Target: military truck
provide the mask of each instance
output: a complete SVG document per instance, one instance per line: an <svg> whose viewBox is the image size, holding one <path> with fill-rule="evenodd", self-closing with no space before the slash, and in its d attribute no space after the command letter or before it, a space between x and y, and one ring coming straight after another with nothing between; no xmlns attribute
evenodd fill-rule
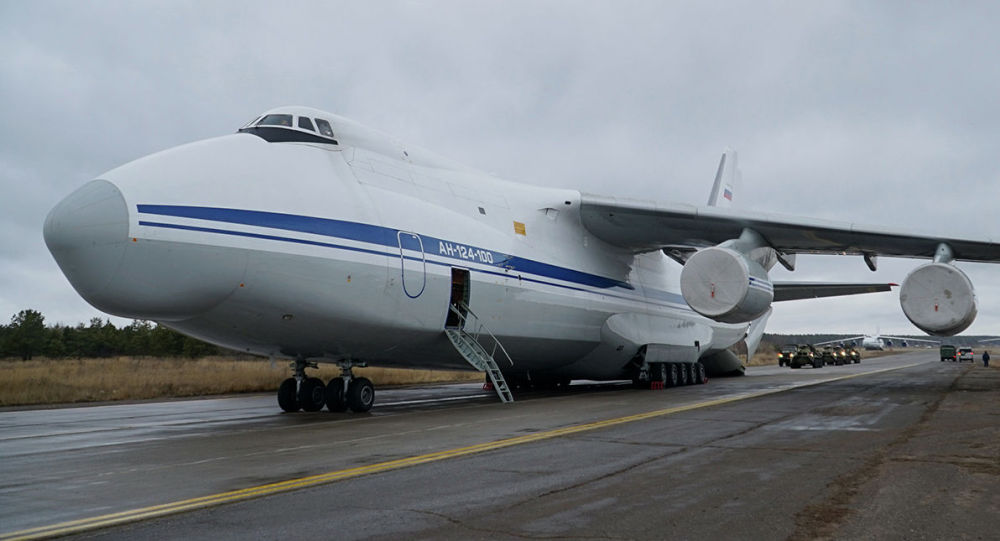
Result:
<svg viewBox="0 0 1000 541"><path fill-rule="evenodd" d="M819 355L824 365L840 365L844 364L842 358L836 348L832 346L824 346Z"/></svg>
<svg viewBox="0 0 1000 541"><path fill-rule="evenodd" d="M778 363L779 367L782 366L788 365L798 349L798 346L795 344L786 344L781 347L777 355Z"/></svg>
<svg viewBox="0 0 1000 541"><path fill-rule="evenodd" d="M957 348L953 345L945 344L940 345L940 359L942 363L947 360L953 362L957 362L956 352L957 354Z"/></svg>
<svg viewBox="0 0 1000 541"><path fill-rule="evenodd" d="M823 366L823 361L816 353L815 349L812 345L806 344L802 344L797 347L798 348L788 364L791 368L796 369L809 365L815 368L819 368Z"/></svg>

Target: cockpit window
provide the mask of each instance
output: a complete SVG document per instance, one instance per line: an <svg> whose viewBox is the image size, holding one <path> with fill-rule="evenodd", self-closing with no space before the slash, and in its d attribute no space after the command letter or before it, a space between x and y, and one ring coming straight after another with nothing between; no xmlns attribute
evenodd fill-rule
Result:
<svg viewBox="0 0 1000 541"><path fill-rule="evenodd" d="M323 119L316 118L316 124L321 134L328 137L333 138L334 134L331 126L329 122Z"/></svg>
<svg viewBox="0 0 1000 541"><path fill-rule="evenodd" d="M312 118L295 114L277 114L273 113L261 116L252 123L240 129L239 133L246 133L255 135L271 143L291 142L310 143L317 143L325 145L339 145L338 141L334 139L334 134L330 121L318 118Z"/></svg>
<svg viewBox="0 0 1000 541"><path fill-rule="evenodd" d="M240 128L241 130L249 127L254 125L259 121L261 117L259 116L258 116Z"/></svg>
<svg viewBox="0 0 1000 541"><path fill-rule="evenodd" d="M268 114L261 119L256 125L274 125L292 127L292 115L286 114Z"/></svg>

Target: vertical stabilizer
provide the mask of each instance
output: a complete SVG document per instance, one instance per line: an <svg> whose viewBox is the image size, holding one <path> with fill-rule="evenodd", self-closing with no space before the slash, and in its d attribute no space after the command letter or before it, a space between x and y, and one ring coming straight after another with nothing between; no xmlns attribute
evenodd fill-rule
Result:
<svg viewBox="0 0 1000 541"><path fill-rule="evenodd" d="M739 184L741 179L741 175L738 166L737 153L733 150L727 148L722 155L711 193L708 202L708 206L720 207L722 208L731 207Z"/></svg>

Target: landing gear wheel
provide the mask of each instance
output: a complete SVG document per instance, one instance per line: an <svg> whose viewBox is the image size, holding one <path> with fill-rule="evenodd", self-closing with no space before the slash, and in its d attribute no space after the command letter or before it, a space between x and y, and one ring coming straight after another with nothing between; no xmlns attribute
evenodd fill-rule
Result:
<svg viewBox="0 0 1000 541"><path fill-rule="evenodd" d="M650 363L649 370L650 388L660 389L665 384L666 364L661 363Z"/></svg>
<svg viewBox="0 0 1000 541"><path fill-rule="evenodd" d="M703 384L707 382L707 376L706 371L704 365L699 362L693 364L692 368L694 372L694 383L699 384Z"/></svg>
<svg viewBox="0 0 1000 541"><path fill-rule="evenodd" d="M345 386L343 378L337 377L330 380L325 389L325 402L329 411L334 412L342 412L347 410L347 404L345 394Z"/></svg>
<svg viewBox="0 0 1000 541"><path fill-rule="evenodd" d="M679 367L680 385L685 386L691 384L690 372L688 368L684 362Z"/></svg>
<svg viewBox="0 0 1000 541"><path fill-rule="evenodd" d="M293 378L288 378L283 381L279 387L277 395L279 405L282 410L286 412L295 412L299 410L300 406L297 395L297 381Z"/></svg>
<svg viewBox="0 0 1000 541"><path fill-rule="evenodd" d="M680 385L680 377L678 368L677 364L673 363L668 363L665 368L666 374L666 385L670 387L675 387Z"/></svg>
<svg viewBox="0 0 1000 541"><path fill-rule="evenodd" d="M321 411L325 403L325 387L323 383L319 378L312 377L306 379L302 384L299 391L299 402L303 410L309 412Z"/></svg>
<svg viewBox="0 0 1000 541"><path fill-rule="evenodd" d="M348 386L347 401L348 406L352 411L360 413L369 411L372 407L374 403L374 387L371 381L366 378L354 378Z"/></svg>

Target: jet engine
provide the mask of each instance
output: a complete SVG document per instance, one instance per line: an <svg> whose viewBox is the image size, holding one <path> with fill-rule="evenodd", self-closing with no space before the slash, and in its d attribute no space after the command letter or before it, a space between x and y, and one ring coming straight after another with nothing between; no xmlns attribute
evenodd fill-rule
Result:
<svg viewBox="0 0 1000 541"><path fill-rule="evenodd" d="M687 260L682 270L680 282L682 295L689 306L698 313L713 320L726 323L743 323L753 321L767 312L773 299L773 287L766 271L760 264L737 251L726 247L716 246L698 251Z"/></svg>
<svg viewBox="0 0 1000 541"><path fill-rule="evenodd" d="M972 324L977 314L976 300L973 285L965 273L953 265L935 261L919 267L907 276L900 289L899 299L903 312L914 325L932 336L951 336L961 332Z"/></svg>

